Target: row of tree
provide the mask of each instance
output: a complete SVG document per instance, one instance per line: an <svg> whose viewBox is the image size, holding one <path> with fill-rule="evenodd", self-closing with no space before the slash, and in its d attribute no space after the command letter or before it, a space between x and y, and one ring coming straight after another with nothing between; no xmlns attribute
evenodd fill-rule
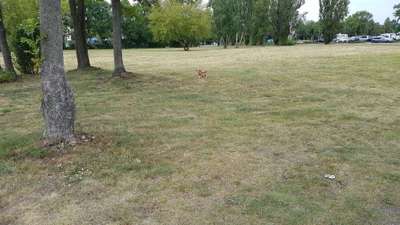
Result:
<svg viewBox="0 0 400 225"><path fill-rule="evenodd" d="M209 3L213 13L214 26L216 35L218 36L225 47L233 43L237 46L241 44L263 44L266 35L273 37L275 44L284 45L289 43L288 37L293 32L299 17L298 9L304 4L304 0L211 0Z"/></svg>
<svg viewBox="0 0 400 225"><path fill-rule="evenodd" d="M373 21L372 14L363 11L347 17L349 0L319 0L320 8L320 20L317 22L305 21L305 14L299 14L299 8L304 4L304 0L210 0L206 6L201 5L201 0L170 0L166 1L154 0L141 0L134 3L127 0L121 0L122 44L124 48L143 47L182 46L187 50L188 46L195 45L205 41L217 41L225 46L232 45L238 46L242 44L257 45L264 44L267 39L273 39L276 44L282 45L291 44L296 39L324 37L327 42L331 41L335 34L340 32L351 34L377 34L384 30L397 30L397 21L386 20L384 26ZM62 8L64 28L64 34L70 35L74 26L78 28L83 25L89 39L89 47L104 48L112 48L112 34L109 28L112 24L112 6L107 0L86 0L74 6L69 0L62 0ZM37 5L37 0L3 0L6 8L11 10L5 14L6 25L10 39L15 39L15 30L29 18L32 19L37 18L37 11L33 10ZM72 19L77 12L79 17L84 12L86 16L81 25ZM82 39L79 33L73 35L74 40Z"/></svg>
<svg viewBox="0 0 400 225"><path fill-rule="evenodd" d="M384 23L384 24L374 21L372 14L366 11L359 11L349 16L343 21L339 23L336 31L339 33L343 33L347 34L351 36L364 35L370 35L374 36L379 35L383 33L395 33L400 32L400 25L397 19L391 20L393 19L387 18ZM299 22L296 28L296 38L302 40L306 40L317 41L322 40L322 25L320 21L308 21L302 18Z"/></svg>
<svg viewBox="0 0 400 225"><path fill-rule="evenodd" d="M213 15L216 34L226 46L231 43L235 43L236 46L242 43L251 44L262 44L266 38L273 38L275 44L284 45L292 43L288 36L293 39L312 40L322 40L327 44L332 41L337 33L346 33L350 35L376 35L384 33L399 32L400 26L398 22L400 17L400 4L394 6L395 12L396 20L386 19L385 23L382 25L374 21L371 13L364 11L357 12L352 15L348 16L348 8L351 0L319 0L320 12L320 21L306 21L306 14L300 14L298 10L305 2L302 0L213 0L208 4L213 10Z"/></svg>

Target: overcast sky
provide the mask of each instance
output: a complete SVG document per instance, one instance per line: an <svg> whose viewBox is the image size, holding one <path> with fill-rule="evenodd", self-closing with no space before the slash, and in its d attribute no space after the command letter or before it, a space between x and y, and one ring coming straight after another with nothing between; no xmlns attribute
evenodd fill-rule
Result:
<svg viewBox="0 0 400 225"><path fill-rule="evenodd" d="M358 11L364 10L368 11L374 15L374 19L382 24L386 18L389 17L393 18L393 6L398 3L400 3L400 0L350 0L350 12L351 14ZM305 0L305 5L301 9L302 12L308 12L307 17L308 20L318 20L319 14L319 0Z"/></svg>

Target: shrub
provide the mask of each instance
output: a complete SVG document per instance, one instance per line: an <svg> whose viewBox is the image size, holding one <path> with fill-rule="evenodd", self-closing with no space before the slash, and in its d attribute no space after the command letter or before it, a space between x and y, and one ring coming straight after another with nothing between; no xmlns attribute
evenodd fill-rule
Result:
<svg viewBox="0 0 400 225"><path fill-rule="evenodd" d="M287 43L286 44L287 46L291 46L296 45L296 41L292 39L288 39Z"/></svg>
<svg viewBox="0 0 400 225"><path fill-rule="evenodd" d="M14 81L16 80L16 75L13 73L7 72L0 69L0 83L2 83Z"/></svg>
<svg viewBox="0 0 400 225"><path fill-rule="evenodd" d="M41 62L40 55L40 32L39 23L37 19L27 19L17 27L16 33L12 41L12 45L15 53L16 59L16 65L19 70L23 73L28 74L38 74Z"/></svg>

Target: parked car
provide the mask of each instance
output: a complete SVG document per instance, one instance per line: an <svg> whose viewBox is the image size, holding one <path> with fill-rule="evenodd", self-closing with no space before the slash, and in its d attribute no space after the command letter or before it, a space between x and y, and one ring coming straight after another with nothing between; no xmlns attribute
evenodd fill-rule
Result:
<svg viewBox="0 0 400 225"><path fill-rule="evenodd" d="M383 36L376 36L378 37L373 37L371 40L372 43L390 43L394 41L392 40L394 39Z"/></svg>
<svg viewBox="0 0 400 225"><path fill-rule="evenodd" d="M354 42L352 43L356 42L359 42L360 41L360 37L358 36L352 36L354 37L350 37L348 41L349 42Z"/></svg>
<svg viewBox="0 0 400 225"><path fill-rule="evenodd" d="M337 34L336 37L335 42L338 43L348 43L349 41L349 39L348 34Z"/></svg>
<svg viewBox="0 0 400 225"><path fill-rule="evenodd" d="M319 37L318 39L314 39L314 43L324 43L325 42L323 37Z"/></svg>
<svg viewBox="0 0 400 225"><path fill-rule="evenodd" d="M400 32L398 33L396 33L396 40L400 40Z"/></svg>
<svg viewBox="0 0 400 225"><path fill-rule="evenodd" d="M367 35L361 35L363 36L359 36L359 41L362 42L366 42L371 40L371 37Z"/></svg>

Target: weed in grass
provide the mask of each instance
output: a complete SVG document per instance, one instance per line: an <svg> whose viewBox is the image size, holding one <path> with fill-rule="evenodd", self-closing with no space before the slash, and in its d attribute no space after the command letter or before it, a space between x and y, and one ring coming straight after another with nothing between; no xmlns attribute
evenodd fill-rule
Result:
<svg viewBox="0 0 400 225"><path fill-rule="evenodd" d="M9 162L4 161L0 161L0 176L3 175L10 174L14 172L15 170L15 166Z"/></svg>

